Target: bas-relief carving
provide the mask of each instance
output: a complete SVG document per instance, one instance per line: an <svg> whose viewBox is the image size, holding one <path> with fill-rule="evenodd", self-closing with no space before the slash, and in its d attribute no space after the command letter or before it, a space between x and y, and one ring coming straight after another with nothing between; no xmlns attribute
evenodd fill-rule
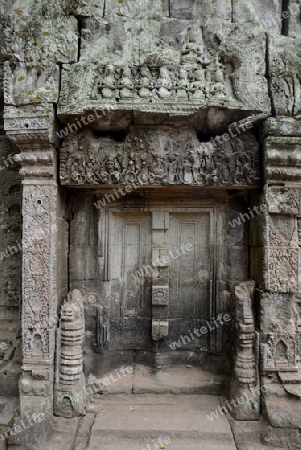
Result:
<svg viewBox="0 0 301 450"><path fill-rule="evenodd" d="M271 91L273 104L276 114L280 116L292 116L296 118L301 118L301 88L300 71L301 67L300 50L300 40L282 36L278 37L270 37L269 50L269 73L271 81Z"/></svg>
<svg viewBox="0 0 301 450"><path fill-rule="evenodd" d="M290 248L280 247L278 248L269 248L268 253L269 264L268 271L269 281L267 289L272 292L281 292L296 293L298 286L298 265L299 253L298 249Z"/></svg>
<svg viewBox="0 0 301 450"><path fill-rule="evenodd" d="M52 285L54 273L52 275L50 264L53 256L51 252L51 242L55 235L56 227L52 213L56 210L55 199L55 193L52 186L25 186L23 193L23 265L24 269L23 274L23 334L24 360L30 364L51 360L54 347L54 343L50 341L50 335L52 332L50 325L51 319L55 305L52 305L50 301L53 295L53 289Z"/></svg>
<svg viewBox="0 0 301 450"><path fill-rule="evenodd" d="M292 371L298 371L298 367L296 365L296 334L292 332L276 332L272 333L263 333L262 341L265 341L261 345L262 369L264 371L270 372L277 371L281 372Z"/></svg>
<svg viewBox="0 0 301 450"><path fill-rule="evenodd" d="M266 263L264 270L266 274L266 290L275 293L296 293L298 290L299 257L298 226L298 221L296 215L299 211L299 202L300 194L298 190L283 188L268 188L266 192L266 198L268 207L271 215L267 217L267 239L265 243Z"/></svg>
<svg viewBox="0 0 301 450"><path fill-rule="evenodd" d="M197 139L194 131L189 129L185 132L172 129L165 129L160 131L156 129L139 129L130 133L123 143L116 143L112 138L95 138L91 135L82 133L69 137L63 144L60 154L60 179L62 184L67 185L94 184L122 184L137 183L149 185L256 185L259 180L258 144L252 134L245 134L244 139L236 138L222 144L200 143Z"/></svg>
<svg viewBox="0 0 301 450"><path fill-rule="evenodd" d="M105 105L112 109L133 109L149 111L172 110L194 111L209 104L222 106L228 104L237 107L241 106L265 111L269 110L269 103L265 73L264 53L266 48L258 38L255 45L248 42L242 45L234 36L229 37L230 43L215 34L214 29L210 31L195 23L183 30L177 42L171 43L173 38L169 36L153 36L146 48L140 46L137 55L135 49L129 50L134 41L124 38L129 45L118 59L113 51L113 58L105 58L112 51L106 48L113 38L106 41L102 34L97 32L97 27L101 28L104 24L91 22L91 41L85 43L85 51L79 64L64 67L62 81L62 90L59 103L59 113L69 113L73 110L78 110L79 103L83 102L80 108L83 110L96 105ZM84 86L78 81L84 75L86 82ZM147 29L151 37L156 28ZM143 39L138 32L138 40ZM155 41L157 45L152 49Z"/></svg>
<svg viewBox="0 0 301 450"><path fill-rule="evenodd" d="M299 214L300 210L300 190L298 189L285 188L281 187L277 188L268 187L266 191L266 200L268 207L268 213L278 213L286 215L295 215Z"/></svg>

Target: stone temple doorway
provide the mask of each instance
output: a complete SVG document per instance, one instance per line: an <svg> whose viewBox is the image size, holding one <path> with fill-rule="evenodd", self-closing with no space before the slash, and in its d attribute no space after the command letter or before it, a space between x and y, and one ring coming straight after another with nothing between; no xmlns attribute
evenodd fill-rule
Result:
<svg viewBox="0 0 301 450"><path fill-rule="evenodd" d="M169 377L169 381L176 382L179 392L208 392L219 393L225 380L229 363L225 364L224 357L228 357L229 323L228 309L218 280L222 275L216 258L224 259L222 240L218 244L218 234L221 230L225 198L215 199L203 190L203 200L198 199L199 192L188 188L172 189L140 189L129 195L106 204L106 198L110 200L113 190L108 188L94 192L74 190L74 218L70 226L71 245L70 260L70 289L79 288L84 294L86 325L86 338L84 364L86 377L92 375L99 378L123 366L135 366L135 375L143 373L143 390L153 393L155 384L154 378ZM173 391L170 384L164 382L159 384L162 392ZM208 386L203 380L208 378Z"/></svg>

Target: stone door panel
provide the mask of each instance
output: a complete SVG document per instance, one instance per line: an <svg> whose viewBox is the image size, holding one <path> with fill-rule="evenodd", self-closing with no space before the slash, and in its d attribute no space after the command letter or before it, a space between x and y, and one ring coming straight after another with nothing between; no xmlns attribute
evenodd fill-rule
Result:
<svg viewBox="0 0 301 450"><path fill-rule="evenodd" d="M118 313L111 316L110 349L126 350L150 349L152 344L150 331L151 321L151 280L144 268L151 263L151 214L142 212L112 212L109 221L109 243L108 260L111 289L111 306L114 302L114 310Z"/></svg>
<svg viewBox="0 0 301 450"><path fill-rule="evenodd" d="M204 326L210 321L212 297L211 289L213 273L213 251L212 210L186 211L176 209L163 211L130 211L124 212L113 210L109 213L109 225L107 230L108 250L106 264L108 268L111 298L109 350L151 350L154 343L152 339L152 322L168 324L168 331L161 346L161 350L170 352L170 344L197 328ZM193 339L181 346L186 350L195 349L209 350L209 333ZM164 264L164 256L169 258L168 264Z"/></svg>
<svg viewBox="0 0 301 450"><path fill-rule="evenodd" d="M211 226L211 215L209 210L205 212L176 212L170 213L169 247L173 257L178 253L181 255L172 260L169 269L170 302L169 313L169 341L173 341L178 339L180 335L187 335L195 329L206 325L206 321L210 321L211 311L211 289L213 273L212 237ZM208 350L209 342L209 333L198 337L194 334L194 338L183 347L186 348L194 348L199 347ZM187 249L184 254L182 250L186 246Z"/></svg>

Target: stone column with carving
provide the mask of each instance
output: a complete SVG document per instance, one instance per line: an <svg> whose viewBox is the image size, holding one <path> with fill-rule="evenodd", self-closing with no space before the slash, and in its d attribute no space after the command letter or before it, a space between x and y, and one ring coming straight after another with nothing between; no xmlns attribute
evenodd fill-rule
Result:
<svg viewBox="0 0 301 450"><path fill-rule="evenodd" d="M235 287L235 338L232 342L236 342L235 365L235 372L231 384L230 396L233 407L229 406L231 413L236 420L259 420L260 399L260 392L258 384L258 357L256 341L255 323L253 311L254 303L255 281L248 281L241 283Z"/></svg>
<svg viewBox="0 0 301 450"><path fill-rule="evenodd" d="M57 257L57 186L55 178L55 149L49 129L54 117L40 116L15 119L6 114L5 127L10 140L20 148L21 152L15 158L21 165L20 173L23 179L23 202L22 206L23 226L22 249L22 324L23 358L22 373L19 384L20 392L20 421L32 425L20 433L10 440L14 443L26 442L29 446L46 437L50 429L53 412L53 393L55 334L57 319L56 261Z"/></svg>
<svg viewBox="0 0 301 450"><path fill-rule="evenodd" d="M60 324L58 332L57 345L57 361L55 387L54 411L55 415L69 418L79 416L86 415L86 385L85 376L83 370L83 345L85 330L84 305L82 296L80 291L75 289L67 295L67 299L62 306Z"/></svg>
<svg viewBox="0 0 301 450"><path fill-rule="evenodd" d="M301 388L300 353L298 346L299 334L298 326L301 317L300 250L301 175L301 129L300 122L288 117L280 117L275 119L271 118L267 120L264 127L265 169L265 176L264 199L267 211L262 221L263 253L263 277L260 295L260 342L261 364L261 380L264 411L269 421L273 426L283 428L301 428Z"/></svg>
<svg viewBox="0 0 301 450"><path fill-rule="evenodd" d="M20 397L21 427L24 431L10 438L11 443L21 443L33 450L35 442L43 440L47 435L53 414L53 392L55 333L57 321L57 301L66 295L66 275L67 267L65 254L66 226L61 210L62 205L56 178L56 153L54 136L55 112L53 105L57 103L60 89L60 65L77 62L78 42L77 35L78 27L77 18L62 15L60 2L50 3L46 13L43 3L28 1L20 15L20 10L8 5L8 12L4 18L4 44L1 50L4 61L4 77L5 129L11 141L19 147L21 152L15 160L21 164L20 173L23 179L22 213L23 217L22 264L22 338L23 357L22 374L20 381ZM58 248L61 254L57 261Z"/></svg>

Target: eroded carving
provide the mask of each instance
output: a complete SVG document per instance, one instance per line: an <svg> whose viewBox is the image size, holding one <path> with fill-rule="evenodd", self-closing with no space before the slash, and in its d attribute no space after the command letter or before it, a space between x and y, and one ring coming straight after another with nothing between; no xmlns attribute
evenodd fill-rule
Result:
<svg viewBox="0 0 301 450"><path fill-rule="evenodd" d="M276 331L273 333L269 333L265 334L265 342L261 344L262 363L264 371L298 371L296 364L296 334L292 332L286 332Z"/></svg>
<svg viewBox="0 0 301 450"><path fill-rule="evenodd" d="M24 217L23 232L23 262L26 269L23 274L24 310L23 333L24 359L30 363L41 361L47 361L51 360L53 349L53 343L50 344L50 333L52 333L49 323L55 305L51 305L49 300L52 295L52 283L50 264L50 258L52 234L56 228L52 215L49 211L55 211L55 194L53 187L33 186L28 186L24 189L23 198L23 213Z"/></svg>
<svg viewBox="0 0 301 450"><path fill-rule="evenodd" d="M298 265L299 253L297 248L277 247L279 248L269 248L268 253L269 266L268 267L269 283L267 289L273 292L281 292L296 293L298 286Z"/></svg>
<svg viewBox="0 0 301 450"><path fill-rule="evenodd" d="M107 138L96 139L92 135L82 133L72 136L65 141L61 150L60 161L60 177L62 184L69 185L92 184L119 184L136 183L152 185L256 185L259 179L258 152L258 145L252 135L246 134L243 139L235 138L230 142L213 145L213 143L200 143L197 139L194 131L190 130L185 133L166 128L162 134L157 129L134 129L127 137L124 143L116 143L113 139Z"/></svg>
<svg viewBox="0 0 301 450"><path fill-rule="evenodd" d="M287 215L295 215L299 214L300 208L300 189L281 188L283 187L278 188L274 188L268 187L266 197L267 198L268 210L271 213L279 213Z"/></svg>
<svg viewBox="0 0 301 450"><path fill-rule="evenodd" d="M228 105L235 108L239 106L266 111L270 109L265 76L265 49L260 39L252 37L252 44L247 38L243 45L235 36L227 36L222 43L214 28L210 30L195 24L183 30L176 44L167 36L156 36L156 29L148 29L148 40L156 42L156 46L147 52L136 43L130 41L121 58L108 58L99 52L98 42L104 50L108 43L101 39L85 43L85 53L80 64L64 68L62 78L62 92L59 104L59 113L69 113L81 103L81 107L92 100L97 105L107 104L112 110L165 111L195 111L210 104L218 106ZM102 25L94 18L91 22L91 35ZM79 81L84 74L86 83L83 87ZM219 43L213 46L212 42Z"/></svg>
<svg viewBox="0 0 301 450"><path fill-rule="evenodd" d="M86 383L83 371L83 343L85 331L83 300L82 296L79 290L73 290L68 296L61 309L61 316L59 332L58 347L57 351L59 356L58 361L56 385L55 406L55 411L56 415L67 417L73 417L85 414L86 393L85 390Z"/></svg>
<svg viewBox="0 0 301 450"><path fill-rule="evenodd" d="M237 398L242 395L250 394L250 388L258 385L258 380L256 346L255 324L253 310L253 300L255 288L255 281L249 281L241 283L235 287L235 320L236 338L235 369L235 374L231 384L231 398ZM257 394L252 396L252 408L242 408L239 406L232 413L237 420L256 420L259 416L259 390L257 390Z"/></svg>

